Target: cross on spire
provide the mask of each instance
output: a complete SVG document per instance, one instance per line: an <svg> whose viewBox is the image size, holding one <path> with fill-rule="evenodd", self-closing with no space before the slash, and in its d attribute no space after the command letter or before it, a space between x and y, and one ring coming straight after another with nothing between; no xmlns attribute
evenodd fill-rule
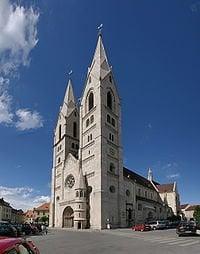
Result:
<svg viewBox="0 0 200 254"><path fill-rule="evenodd" d="M98 31L98 35L101 35L102 33L103 24L101 24L97 27Z"/></svg>
<svg viewBox="0 0 200 254"><path fill-rule="evenodd" d="M68 73L69 76L71 76L73 72L71 69Z"/></svg>

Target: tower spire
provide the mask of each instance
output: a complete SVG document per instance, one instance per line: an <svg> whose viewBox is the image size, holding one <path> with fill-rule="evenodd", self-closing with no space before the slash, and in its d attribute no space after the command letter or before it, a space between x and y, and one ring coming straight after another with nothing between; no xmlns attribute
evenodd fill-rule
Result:
<svg viewBox="0 0 200 254"><path fill-rule="evenodd" d="M65 94L62 108L62 112L65 116L69 116L76 106L75 101L73 90L72 84L72 80L70 79L69 79L67 87Z"/></svg>
<svg viewBox="0 0 200 254"><path fill-rule="evenodd" d="M149 181L153 181L153 173L151 169L149 167L148 172L148 179Z"/></svg>
<svg viewBox="0 0 200 254"><path fill-rule="evenodd" d="M109 65L105 49L103 44L102 35L99 28L99 31L96 48L95 51L92 62L90 69L89 67L89 71L96 79L100 80L104 79L107 75L109 72L110 74L111 69L109 66Z"/></svg>

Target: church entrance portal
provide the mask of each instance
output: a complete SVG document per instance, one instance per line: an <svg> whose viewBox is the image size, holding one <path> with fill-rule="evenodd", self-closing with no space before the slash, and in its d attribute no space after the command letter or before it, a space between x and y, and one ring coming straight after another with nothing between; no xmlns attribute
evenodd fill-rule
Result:
<svg viewBox="0 0 200 254"><path fill-rule="evenodd" d="M74 227L74 213L72 208L68 206L68 207L65 208L63 212L63 227L66 228L70 228Z"/></svg>

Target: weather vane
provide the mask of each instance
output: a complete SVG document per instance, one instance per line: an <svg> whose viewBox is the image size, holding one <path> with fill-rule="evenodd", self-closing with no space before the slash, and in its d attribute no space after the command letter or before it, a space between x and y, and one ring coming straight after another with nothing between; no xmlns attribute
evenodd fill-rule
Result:
<svg viewBox="0 0 200 254"><path fill-rule="evenodd" d="M102 31L103 25L104 24L101 24L97 27L98 31L98 33L100 36Z"/></svg>
<svg viewBox="0 0 200 254"><path fill-rule="evenodd" d="M69 76L71 76L73 72L71 69L68 73Z"/></svg>

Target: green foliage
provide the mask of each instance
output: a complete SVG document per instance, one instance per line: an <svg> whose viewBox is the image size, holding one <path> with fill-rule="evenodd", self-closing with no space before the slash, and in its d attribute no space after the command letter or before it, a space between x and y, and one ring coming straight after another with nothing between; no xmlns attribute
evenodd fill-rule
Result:
<svg viewBox="0 0 200 254"><path fill-rule="evenodd" d="M43 216L40 218L40 222L46 223L47 221L48 223L48 217L47 216Z"/></svg>
<svg viewBox="0 0 200 254"><path fill-rule="evenodd" d="M198 223L200 223L200 206L196 206L194 212L193 216Z"/></svg>

